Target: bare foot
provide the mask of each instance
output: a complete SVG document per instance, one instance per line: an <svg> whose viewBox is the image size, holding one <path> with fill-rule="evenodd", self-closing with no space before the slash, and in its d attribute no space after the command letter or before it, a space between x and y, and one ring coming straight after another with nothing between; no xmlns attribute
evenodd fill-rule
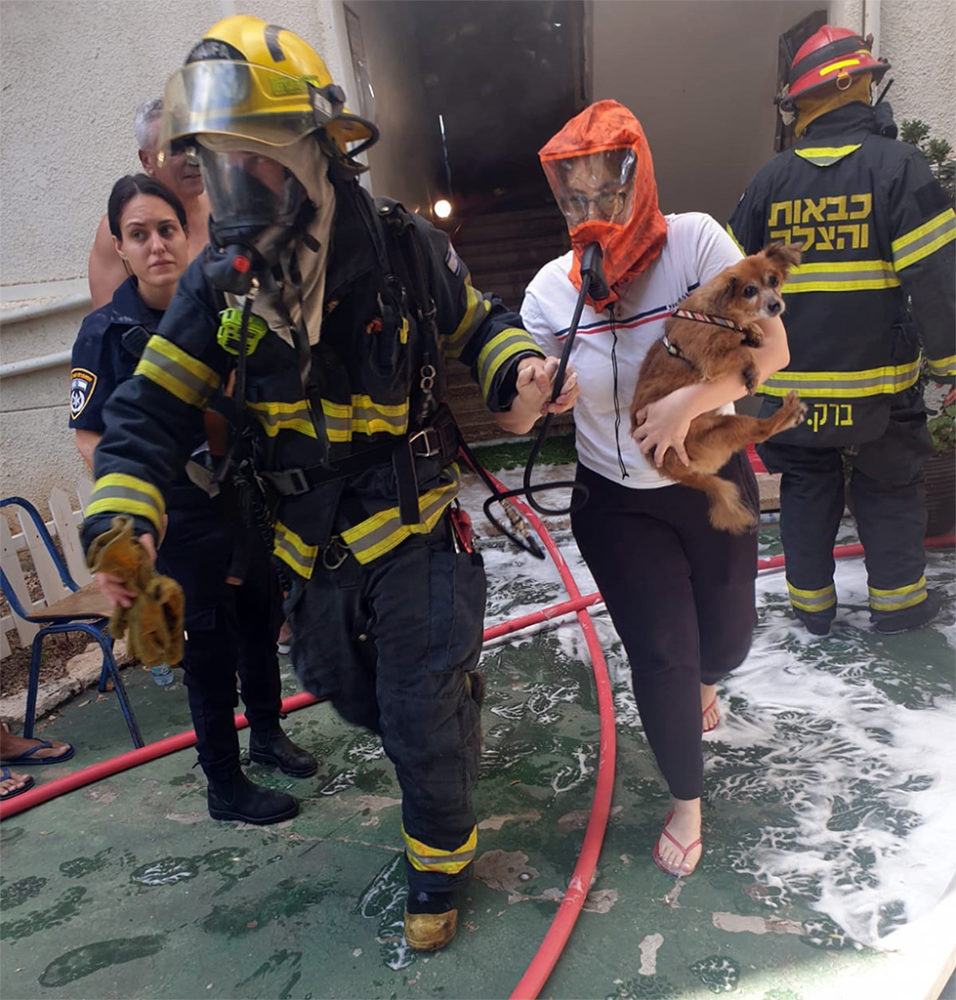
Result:
<svg viewBox="0 0 956 1000"><path fill-rule="evenodd" d="M676 876L689 875L694 871L703 853L701 841L701 799L681 800L672 798L672 810L655 848L654 861L667 873Z"/></svg>
<svg viewBox="0 0 956 1000"><path fill-rule="evenodd" d="M10 798L19 790L24 790L33 784L34 779L27 775L12 771L4 767L0 773L0 798Z"/></svg>
<svg viewBox="0 0 956 1000"><path fill-rule="evenodd" d="M60 759L68 759L69 751L73 750L69 743L51 740L28 739L14 735L5 728L0 730L0 760L6 763L18 763L41 762L47 758ZM40 746L47 742L50 746ZM33 748L39 748L30 753Z"/></svg>
<svg viewBox="0 0 956 1000"><path fill-rule="evenodd" d="M721 716L715 685L700 684L700 691L702 718L702 732L706 733L716 729L720 722Z"/></svg>

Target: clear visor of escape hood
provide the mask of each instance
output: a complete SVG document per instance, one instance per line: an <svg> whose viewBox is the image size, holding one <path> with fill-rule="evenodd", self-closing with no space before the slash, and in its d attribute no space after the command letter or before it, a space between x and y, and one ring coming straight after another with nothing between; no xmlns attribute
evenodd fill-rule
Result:
<svg viewBox="0 0 956 1000"><path fill-rule="evenodd" d="M594 221L623 225L627 222L632 210L637 157L635 151L628 147L545 161L542 166L556 200L570 227L574 227L588 221Z"/></svg>

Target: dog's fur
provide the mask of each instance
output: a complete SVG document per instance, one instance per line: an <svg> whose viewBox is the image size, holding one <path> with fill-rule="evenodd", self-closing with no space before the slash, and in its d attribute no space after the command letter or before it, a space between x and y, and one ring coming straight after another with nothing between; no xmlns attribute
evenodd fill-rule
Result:
<svg viewBox="0 0 956 1000"><path fill-rule="evenodd" d="M691 293L677 308L731 320L746 332L714 324L671 316L665 324L665 336L678 355L670 354L663 341L655 341L643 361L630 411L632 433L637 424L636 414L647 405L683 386L718 379L729 374L739 374L750 394L757 386L758 371L750 348L762 346L763 334L756 321L782 315L785 306L779 291L792 267L801 260L798 246L772 243L757 254L746 257ZM667 451L660 472L669 478L707 493L710 500L709 518L713 526L739 535L753 528L756 517L741 501L737 486L715 474L737 450L801 423L807 410L796 392L790 392L775 415L762 419L741 415L721 415L713 411L697 416L691 423L684 445L691 464L684 466L672 448Z"/></svg>

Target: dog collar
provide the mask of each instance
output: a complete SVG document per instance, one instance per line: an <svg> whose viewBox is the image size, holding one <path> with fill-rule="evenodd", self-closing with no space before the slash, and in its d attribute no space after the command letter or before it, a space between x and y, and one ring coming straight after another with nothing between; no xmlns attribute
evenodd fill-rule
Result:
<svg viewBox="0 0 956 1000"><path fill-rule="evenodd" d="M692 364L686 357L678 346L670 341L665 334L662 338L662 342L668 354L685 362L685 363Z"/></svg>
<svg viewBox="0 0 956 1000"><path fill-rule="evenodd" d="M745 334L749 331L730 320L720 316L700 313L678 308L673 311L671 315L677 318L685 319L713 325L719 325Z"/></svg>

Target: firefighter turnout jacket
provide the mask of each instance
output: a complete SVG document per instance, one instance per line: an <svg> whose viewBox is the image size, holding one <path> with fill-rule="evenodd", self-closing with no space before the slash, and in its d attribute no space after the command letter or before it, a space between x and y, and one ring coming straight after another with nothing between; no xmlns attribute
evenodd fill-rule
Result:
<svg viewBox="0 0 956 1000"><path fill-rule="evenodd" d="M378 559L413 533L430 533L459 490L455 448L428 429L433 416L428 399L439 398L444 357L457 358L469 366L491 411L506 411L514 398L517 363L524 356L544 356L512 312L472 286L469 273L443 232L391 202L376 203L356 184L339 185L320 341L311 350L311 371L304 387L296 350L273 330L249 339L244 395L246 411L255 427L255 479L265 486L274 533L274 554L296 576L308 581L321 554L333 543L364 564ZM205 279L202 255L186 270L157 334L149 340L133 378L122 384L107 405L105 433L96 452L96 482L82 534L86 546L119 513L135 516L138 529L157 535L164 511L164 494L185 461L207 406L228 380L237 360L217 337L226 301ZM421 293L397 246L399 229L406 228L416 250L429 302L418 303ZM413 470L419 509L400 504L396 454ZM420 315L434 309L434 336Z"/></svg>
<svg viewBox="0 0 956 1000"><path fill-rule="evenodd" d="M776 240L800 244L803 258L784 286L790 364L757 389L766 397L764 409L775 408L795 388L810 408L806 423L774 438L780 444L811 446L848 446L879 437L888 423L893 397L915 386L920 375L921 345L929 375L942 381L956 377L956 271L954 267L956 220L952 207L919 149L882 135L875 108L852 102L814 120L796 146L780 154L759 171L733 213L727 228L747 255Z"/></svg>
<svg viewBox="0 0 956 1000"><path fill-rule="evenodd" d="M813 634L827 635L837 607L832 549L846 502L850 503L865 547L869 604L874 625L884 631L914 627L930 619L939 603L927 590L923 541L925 528L924 461L931 448L919 383L922 364L938 380L956 376L954 298L956 217L920 150L881 133L894 131L888 109L852 101L812 121L797 146L778 155L757 174L732 215L728 229L748 254L774 239L800 244L803 257L783 288L791 363L757 389L764 397L761 416L778 407L786 394L796 388L809 408L806 422L757 447L770 472L780 472L781 528L789 596L796 615Z"/></svg>

